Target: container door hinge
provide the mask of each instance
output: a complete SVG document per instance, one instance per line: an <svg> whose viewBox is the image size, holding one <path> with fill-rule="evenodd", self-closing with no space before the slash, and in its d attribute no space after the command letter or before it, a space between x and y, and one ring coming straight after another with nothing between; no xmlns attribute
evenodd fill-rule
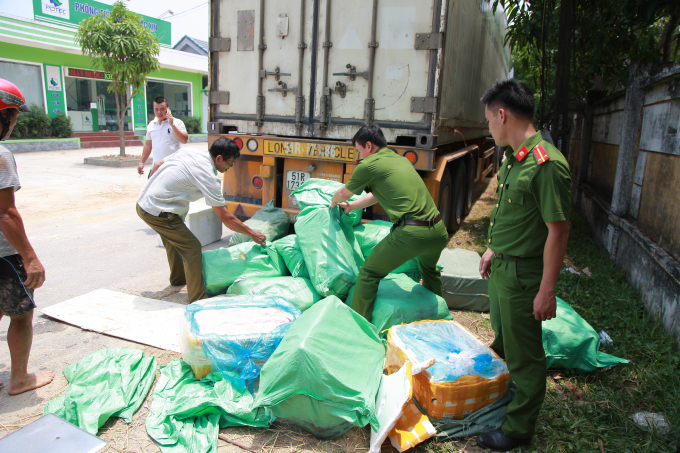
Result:
<svg viewBox="0 0 680 453"><path fill-rule="evenodd" d="M434 50L439 49L443 47L444 37L444 33L416 33L414 48L417 50Z"/></svg>
<svg viewBox="0 0 680 453"><path fill-rule="evenodd" d="M230 104L230 92L224 91L209 91L209 104Z"/></svg>
<svg viewBox="0 0 680 453"><path fill-rule="evenodd" d="M375 104L375 100L371 98L365 99L364 112L364 121L366 125L372 125L374 120Z"/></svg>
<svg viewBox="0 0 680 453"><path fill-rule="evenodd" d="M227 38L211 37L209 40L209 52L229 52L231 47L231 39Z"/></svg>
<svg viewBox="0 0 680 453"><path fill-rule="evenodd" d="M438 98L432 97L411 97L411 112L416 113L437 113L437 104Z"/></svg>

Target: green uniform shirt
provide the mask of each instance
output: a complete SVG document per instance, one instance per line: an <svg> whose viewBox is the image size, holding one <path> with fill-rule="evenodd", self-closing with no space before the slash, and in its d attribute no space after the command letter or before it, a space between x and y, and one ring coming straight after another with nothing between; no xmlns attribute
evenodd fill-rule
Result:
<svg viewBox="0 0 680 453"><path fill-rule="evenodd" d="M548 233L546 223L568 220L571 200L571 177L568 163L559 150L541 138L540 131L528 138L514 153L509 147L506 153L506 158L499 173L498 194L498 201L490 216L490 224L488 232L488 245L494 252L523 257L534 257L542 255Z"/></svg>
<svg viewBox="0 0 680 453"><path fill-rule="evenodd" d="M360 194L368 187L388 215L393 223L407 219L426 220L433 220L439 213L422 179L407 158L403 157L388 148L382 148L372 155L359 162L346 186L348 190L355 194Z"/></svg>

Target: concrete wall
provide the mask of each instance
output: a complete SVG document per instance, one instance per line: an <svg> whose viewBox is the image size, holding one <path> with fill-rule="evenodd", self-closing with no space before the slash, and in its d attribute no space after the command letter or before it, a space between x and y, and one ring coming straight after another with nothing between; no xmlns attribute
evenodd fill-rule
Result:
<svg viewBox="0 0 680 453"><path fill-rule="evenodd" d="M650 311L661 317L667 330L680 338L680 167L680 64L645 64L632 66L629 84L625 91L597 100L590 95L585 117L577 120L581 122L572 134L570 159L574 175L573 198L577 207L591 224L595 237L601 241L618 267L626 273Z"/></svg>

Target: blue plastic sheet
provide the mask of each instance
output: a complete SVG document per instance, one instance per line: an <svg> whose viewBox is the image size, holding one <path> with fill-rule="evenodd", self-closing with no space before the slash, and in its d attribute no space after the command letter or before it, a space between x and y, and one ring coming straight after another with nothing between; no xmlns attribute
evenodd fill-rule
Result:
<svg viewBox="0 0 680 453"><path fill-rule="evenodd" d="M276 349L294 320L301 316L301 311L286 299L279 297L254 295L250 296L221 297L202 300L186 306L184 316L187 334L180 342L202 343L203 352L212 365L214 371L220 371L225 378L233 380L235 376L237 380L244 381L249 384L259 377L261 367Z"/></svg>
<svg viewBox="0 0 680 453"><path fill-rule="evenodd" d="M402 350L407 350L416 357L417 362L424 362L435 357L435 364L427 369L431 377L430 382L444 382L457 381L462 375L476 376L486 379L492 379L508 372L505 362L495 356L491 349L485 346L465 329L453 322L424 322L392 327L392 337L397 345L399 341L403 346Z"/></svg>

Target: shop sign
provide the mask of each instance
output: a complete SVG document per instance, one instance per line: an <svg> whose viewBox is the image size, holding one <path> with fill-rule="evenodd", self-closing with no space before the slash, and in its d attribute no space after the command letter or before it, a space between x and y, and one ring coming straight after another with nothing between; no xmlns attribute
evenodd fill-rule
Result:
<svg viewBox="0 0 680 453"><path fill-rule="evenodd" d="M72 68L68 68L68 76L73 77L85 78L101 80L106 80L113 81L113 75L105 72L89 70Z"/></svg>
<svg viewBox="0 0 680 453"><path fill-rule="evenodd" d="M46 105L49 116L54 117L60 114L65 114L66 112L63 91L63 82L60 66L44 65L44 80L46 89L47 105Z"/></svg>
<svg viewBox="0 0 680 453"><path fill-rule="evenodd" d="M95 15L102 13L107 15L111 13L111 5L93 1L55 0L33 0L34 8L34 16L36 20L44 21L75 28L84 20ZM143 21L143 26L151 31L159 40L161 44L171 45L171 23L148 16L135 13L141 17Z"/></svg>

